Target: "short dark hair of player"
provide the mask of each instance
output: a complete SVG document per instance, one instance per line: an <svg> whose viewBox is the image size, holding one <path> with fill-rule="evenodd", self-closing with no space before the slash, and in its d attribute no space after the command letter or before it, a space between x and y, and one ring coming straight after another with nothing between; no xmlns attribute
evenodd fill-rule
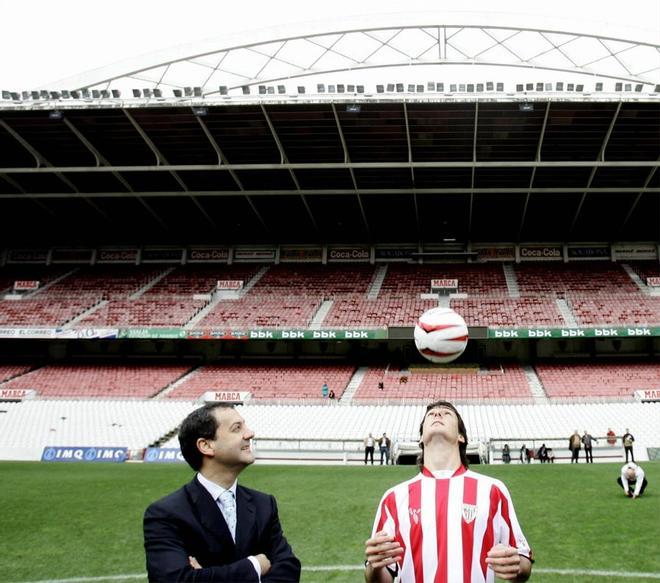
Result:
<svg viewBox="0 0 660 583"><path fill-rule="evenodd" d="M184 420L180 426L178 436L181 452L184 458L193 470L199 471L202 465L203 455L199 450L197 446L197 440L201 438L214 440L218 426L214 411L219 408L233 408L233 404L221 402L206 404L190 413Z"/></svg>
<svg viewBox="0 0 660 583"><path fill-rule="evenodd" d="M424 464L424 445L421 439L422 438L423 426L426 417L431 410L438 408L446 408L454 412L457 417L459 434L463 437L464 441L459 443L459 452L462 465L467 468L469 465L467 454L467 450L468 440L466 428L461 416L455 407L450 402L440 400L432 403L427 406L424 416L420 425L419 431L421 452L417 459L417 465L421 468Z"/></svg>

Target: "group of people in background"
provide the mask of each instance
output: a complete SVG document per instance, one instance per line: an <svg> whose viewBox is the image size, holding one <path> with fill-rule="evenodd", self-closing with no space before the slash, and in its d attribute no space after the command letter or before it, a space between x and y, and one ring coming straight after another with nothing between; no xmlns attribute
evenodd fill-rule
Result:
<svg viewBox="0 0 660 583"><path fill-rule="evenodd" d="M581 449L584 445L585 457L586 463L593 463L593 442L598 443L598 439L594 437L586 430L580 435L577 428L569 438L568 448L571 453L571 463L578 463ZM519 459L520 463L531 463L532 459L537 459L542 463L554 463L555 456L552 448L548 448L544 442L536 452L532 449L527 448L526 444L523 443L519 451ZM635 462L633 449L634 437L627 427L625 432L621 438L625 453L626 463L629 461ZM511 453L509 445L505 444L502 450L502 459L503 463L507 464L511 463ZM617 440L615 432L610 427L606 435L606 440L609 445L615 445Z"/></svg>
<svg viewBox="0 0 660 583"><path fill-rule="evenodd" d="M372 466L374 463L374 453L376 444L378 444L380 455L380 465L389 465L390 461L391 439L384 432L380 438L374 438L370 432L364 440L364 446L365 450L364 463L366 466L369 458Z"/></svg>
<svg viewBox="0 0 660 583"><path fill-rule="evenodd" d="M584 429L584 434L580 437L577 428L569 438L569 449L571 452L571 463L578 463L580 451L584 445L586 463L593 463L593 441L598 442L598 439L595 438ZM622 437L622 443L624 447L626 462L630 459L634 462L633 444L635 440L634 436L630 432L627 427L625 432ZM609 445L616 445L616 435L612 429L608 429L606 438Z"/></svg>
<svg viewBox="0 0 660 583"><path fill-rule="evenodd" d="M336 396L334 390L330 389L329 388L327 384L328 383L323 383L321 391L323 399L327 399L332 401L336 400Z"/></svg>

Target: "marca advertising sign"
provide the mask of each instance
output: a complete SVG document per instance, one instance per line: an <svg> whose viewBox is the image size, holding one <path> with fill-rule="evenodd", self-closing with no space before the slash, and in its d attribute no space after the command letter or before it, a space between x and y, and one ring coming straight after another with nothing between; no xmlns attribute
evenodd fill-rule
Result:
<svg viewBox="0 0 660 583"><path fill-rule="evenodd" d="M441 279L431 279L431 289L458 289L458 279L445 279L439 278Z"/></svg>
<svg viewBox="0 0 660 583"><path fill-rule="evenodd" d="M323 253L323 249L320 247L307 247L285 246L280 247L280 254L279 258L281 263L294 262L313 262L317 263L322 261Z"/></svg>
<svg viewBox="0 0 660 583"><path fill-rule="evenodd" d="M20 401L26 399L34 398L37 394L35 390L29 389L0 389L0 400L11 401Z"/></svg>
<svg viewBox="0 0 660 583"><path fill-rule="evenodd" d="M187 258L187 262L192 263L208 263L217 262L226 263L229 258L229 249L226 247L193 247L188 250Z"/></svg>
<svg viewBox="0 0 660 583"><path fill-rule="evenodd" d="M186 331L189 339L228 340L347 340L370 339L388 339L388 332L386 328L379 329L343 329L321 330L299 329L266 329L242 330L220 329L203 329Z"/></svg>
<svg viewBox="0 0 660 583"><path fill-rule="evenodd" d="M634 398L637 400L649 402L660 402L660 388L656 389L642 389L634 391Z"/></svg>
<svg viewBox="0 0 660 583"><path fill-rule="evenodd" d="M122 264L124 263L133 264L137 263L138 255L138 249L134 248L129 248L125 249L98 249L95 263Z"/></svg>
<svg viewBox="0 0 660 583"><path fill-rule="evenodd" d="M370 247L362 246L355 246L353 247L332 247L328 248L328 253L327 258L328 262L370 262L371 252Z"/></svg>
<svg viewBox="0 0 660 583"><path fill-rule="evenodd" d="M18 280L14 282L13 291L33 291L38 289L40 284L39 280Z"/></svg>
<svg viewBox="0 0 660 583"><path fill-rule="evenodd" d="M216 289L221 291L228 290L233 291L237 291L242 289L244 284L243 280L218 280L216 285Z"/></svg>
<svg viewBox="0 0 660 583"><path fill-rule="evenodd" d="M646 281L648 287L660 287L660 277L648 277Z"/></svg>
<svg viewBox="0 0 660 583"><path fill-rule="evenodd" d="M520 257L521 261L563 261L562 247L561 245L520 245Z"/></svg>
<svg viewBox="0 0 660 583"><path fill-rule="evenodd" d="M62 446L49 446L44 448L41 459L41 461L48 462L105 462L120 463L125 461L128 457L128 449L125 447L100 447L78 446L60 447Z"/></svg>
<svg viewBox="0 0 660 583"><path fill-rule="evenodd" d="M247 401L251 398L251 392L245 391L239 391L222 390L218 391L206 391L203 396L203 400L206 402L226 402L239 403Z"/></svg>
<svg viewBox="0 0 660 583"><path fill-rule="evenodd" d="M186 462L179 448L163 448L149 447L145 453L143 461L146 463L186 463Z"/></svg>
<svg viewBox="0 0 660 583"><path fill-rule="evenodd" d="M542 338L559 338L563 339L572 338L613 338L636 337L655 337L660 336L660 326L653 327L641 326L631 326L627 327L574 328L488 328L488 339L519 339Z"/></svg>
<svg viewBox="0 0 660 583"><path fill-rule="evenodd" d="M515 261L515 245L509 245L501 246L497 245L471 245L471 251L477 253L478 261Z"/></svg>

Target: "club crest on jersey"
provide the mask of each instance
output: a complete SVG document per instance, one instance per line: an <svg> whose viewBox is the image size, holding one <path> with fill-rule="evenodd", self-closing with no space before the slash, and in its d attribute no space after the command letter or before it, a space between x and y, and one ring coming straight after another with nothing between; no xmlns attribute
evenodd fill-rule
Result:
<svg viewBox="0 0 660 583"><path fill-rule="evenodd" d="M409 514L412 520L416 525L419 524L420 519L421 509L411 509L413 508L409 509Z"/></svg>
<svg viewBox="0 0 660 583"><path fill-rule="evenodd" d="M463 504L462 511L463 518L465 522L469 524L476 518L477 512L477 506L470 504Z"/></svg>

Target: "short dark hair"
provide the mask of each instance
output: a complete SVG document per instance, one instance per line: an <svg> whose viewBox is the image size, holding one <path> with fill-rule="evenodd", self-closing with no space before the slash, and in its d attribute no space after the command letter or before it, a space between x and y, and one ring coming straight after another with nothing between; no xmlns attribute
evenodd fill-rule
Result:
<svg viewBox="0 0 660 583"><path fill-rule="evenodd" d="M417 465L421 468L424 464L424 445L422 441L423 424L428 414L432 409L441 408L446 408L454 412L457 417L459 434L463 437L464 442L459 442L459 451L461 462L464 467L469 467L469 461L467 455L467 450L468 440L466 427L461 416L455 407L450 402L440 400L432 403L427 406L424 416L420 424L419 432L420 440L419 444L422 450L417 459Z"/></svg>
<svg viewBox="0 0 660 583"><path fill-rule="evenodd" d="M178 437L181 451L184 458L193 470L199 471L202 465L203 455L199 450L197 446L197 441L199 438L214 439L218 426L214 411L219 408L233 408L233 404L220 402L206 404L190 413L183 421L179 429Z"/></svg>

